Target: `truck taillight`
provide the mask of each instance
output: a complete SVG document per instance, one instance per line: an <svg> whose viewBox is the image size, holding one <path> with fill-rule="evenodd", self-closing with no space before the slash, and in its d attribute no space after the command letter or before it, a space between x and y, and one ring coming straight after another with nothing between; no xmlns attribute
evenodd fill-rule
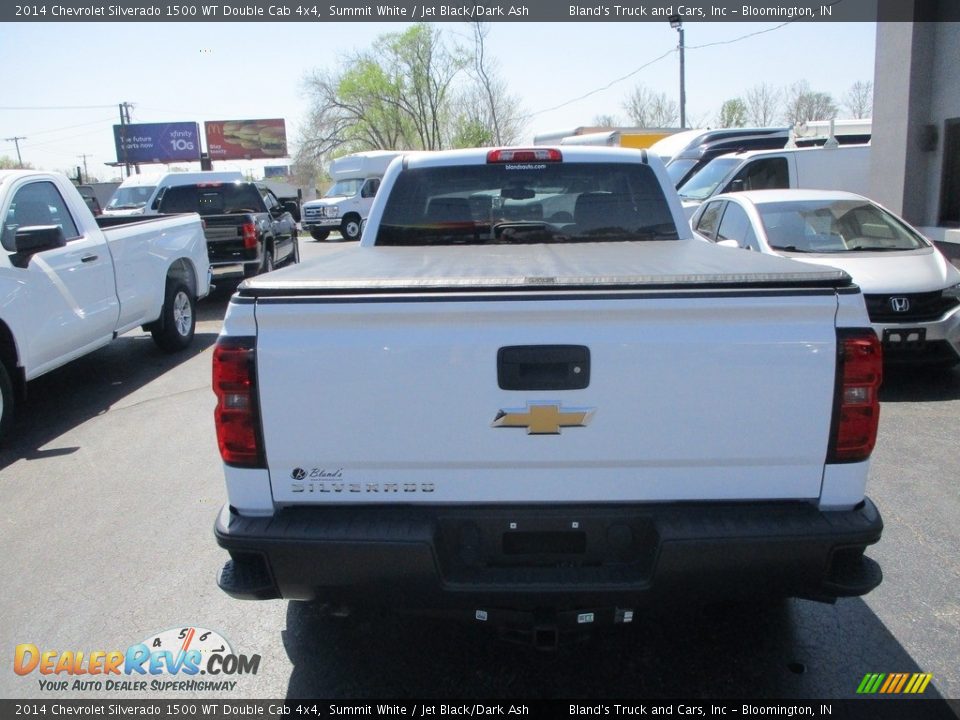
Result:
<svg viewBox="0 0 960 720"><path fill-rule="evenodd" d="M490 150L487 155L487 163L514 163L537 162L562 162L562 155L559 149L551 148L533 148L531 149L498 149Z"/></svg>
<svg viewBox="0 0 960 720"><path fill-rule="evenodd" d="M838 330L838 365L835 403L828 463L846 463L863 461L870 457L876 441L880 410L878 393L882 378L882 347L874 331L868 328L853 330Z"/></svg>
<svg viewBox="0 0 960 720"><path fill-rule="evenodd" d="M218 339L213 354L213 389L217 399L215 422L219 447L223 461L229 465L251 468L265 468L261 435L258 401L256 389L255 348L255 337L223 337Z"/></svg>
<svg viewBox="0 0 960 720"><path fill-rule="evenodd" d="M241 225L241 232L244 248L249 249L253 249L257 247L257 231L255 223L251 222L246 222Z"/></svg>

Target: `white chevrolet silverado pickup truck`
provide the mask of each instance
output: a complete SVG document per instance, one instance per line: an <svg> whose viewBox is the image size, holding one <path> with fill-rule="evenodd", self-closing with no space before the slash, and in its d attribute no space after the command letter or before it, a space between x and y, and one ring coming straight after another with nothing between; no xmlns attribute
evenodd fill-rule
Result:
<svg viewBox="0 0 960 720"><path fill-rule="evenodd" d="M15 398L22 396L26 382L102 346L126 331L143 325L163 350L174 351L187 347L193 339L195 324L195 302L209 292L209 267L201 219L196 214L147 220L140 218L95 218L77 189L61 174L33 171L1 171L0 176L0 243L4 247L0 263L0 440L12 420Z"/></svg>
<svg viewBox="0 0 960 720"><path fill-rule="evenodd" d="M882 518L864 492L878 422L881 352L860 291L843 272L710 245L694 239L661 163L640 150L566 147L409 153L390 164L358 247L245 282L232 299L214 354L215 419L229 497L215 524L216 539L231 555L217 579L222 590L239 599L284 598L461 612L484 623L536 621L538 643L577 625L628 622L638 607L680 593L693 597L770 593L826 600L865 594L881 582L880 568L863 551L881 537Z"/></svg>

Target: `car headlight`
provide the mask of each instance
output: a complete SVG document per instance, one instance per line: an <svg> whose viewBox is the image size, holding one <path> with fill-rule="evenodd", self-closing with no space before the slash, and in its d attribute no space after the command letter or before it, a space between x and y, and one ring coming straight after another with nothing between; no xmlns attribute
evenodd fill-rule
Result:
<svg viewBox="0 0 960 720"><path fill-rule="evenodd" d="M330 206L328 209L328 217L335 217L339 215L339 210L338 206Z"/></svg>
<svg viewBox="0 0 960 720"><path fill-rule="evenodd" d="M942 291L943 298L950 298L956 300L960 300L960 283L955 285L947 288Z"/></svg>

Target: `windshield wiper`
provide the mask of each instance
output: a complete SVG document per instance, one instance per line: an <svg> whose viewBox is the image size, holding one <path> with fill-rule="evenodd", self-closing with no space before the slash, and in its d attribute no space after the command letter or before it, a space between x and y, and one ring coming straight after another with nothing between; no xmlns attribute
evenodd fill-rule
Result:
<svg viewBox="0 0 960 720"><path fill-rule="evenodd" d="M907 251L915 248L881 247L856 246L833 252L886 252Z"/></svg>

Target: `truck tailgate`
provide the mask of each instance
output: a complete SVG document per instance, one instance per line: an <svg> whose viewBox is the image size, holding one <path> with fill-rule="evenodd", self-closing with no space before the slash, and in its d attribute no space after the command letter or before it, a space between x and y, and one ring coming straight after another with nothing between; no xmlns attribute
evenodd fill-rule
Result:
<svg viewBox="0 0 960 720"><path fill-rule="evenodd" d="M484 297L380 296L361 302L336 297L260 298L256 306L258 382L265 446L274 500L277 504L395 502L466 503L714 500L816 498L819 494L832 413L836 350L836 294L827 289L778 291L767 288L739 291L700 289L609 293L584 291L570 294ZM546 377L547 389L505 390L497 356L501 348L522 347L537 374L539 352L548 366L554 346L586 347L589 357L587 386L577 390Z"/></svg>

